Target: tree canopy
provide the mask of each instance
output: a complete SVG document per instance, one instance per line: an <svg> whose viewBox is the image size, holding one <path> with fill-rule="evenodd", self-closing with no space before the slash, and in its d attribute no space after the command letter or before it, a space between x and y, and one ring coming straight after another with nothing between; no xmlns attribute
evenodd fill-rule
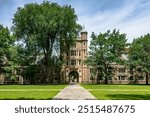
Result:
<svg viewBox="0 0 150 117"><path fill-rule="evenodd" d="M64 53L69 50L70 47L73 43L78 33L79 29L80 26L76 23L77 19L77 15L75 13L74 9L67 5L63 6L61 6L55 3L51 3L47 1L45 1L41 4L34 3L30 4L26 4L23 8L18 8L18 9L14 16L13 23L13 31L19 41L23 42L22 48L26 48L29 59L31 56L31 60L35 61L36 58L38 54L42 52L44 55L46 66L46 79L50 81L53 79L49 77L52 72L52 60L53 56L57 56L62 62L63 60L63 53Z"/></svg>
<svg viewBox="0 0 150 117"><path fill-rule="evenodd" d="M11 35L9 29L6 27L2 27L4 26L0 25L0 73L3 73L6 77L11 79L13 77L12 72L12 70L14 70L15 64L16 52L15 54L16 50L15 45L14 46L15 39L13 35Z"/></svg>
<svg viewBox="0 0 150 117"><path fill-rule="evenodd" d="M5 56L8 55L10 45L14 42L13 41L10 35L10 33L7 27L6 28L1 25L0 26L0 57L4 56L5 54Z"/></svg>
<svg viewBox="0 0 150 117"><path fill-rule="evenodd" d="M91 66L96 66L98 71L98 81L96 82L99 82L99 79L103 78L105 79L105 83L107 84L107 80L112 77L112 67L111 69L110 64L114 62L117 63L121 63L123 61L121 57L122 54L125 54L126 40L127 42L126 35L124 34L120 34L119 30L114 29L112 32L109 30L105 33L101 33L97 36L96 34L92 33L92 38L90 46L89 58L87 59L87 63Z"/></svg>
<svg viewBox="0 0 150 117"><path fill-rule="evenodd" d="M145 71L146 75L146 84L148 84L148 74L150 70L150 34L147 34L138 38L134 39L130 47L129 56L129 60L131 65L135 68L139 66L140 67L142 67L144 73Z"/></svg>

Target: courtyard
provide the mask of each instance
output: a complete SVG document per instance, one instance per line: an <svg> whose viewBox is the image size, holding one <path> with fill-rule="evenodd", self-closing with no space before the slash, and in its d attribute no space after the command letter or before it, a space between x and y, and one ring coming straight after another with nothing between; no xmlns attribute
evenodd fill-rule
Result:
<svg viewBox="0 0 150 117"><path fill-rule="evenodd" d="M83 87L99 100L150 100L150 86L148 85L101 85L90 85L80 84L79 87ZM63 89L66 89L66 87L70 87L70 85L0 85L0 100L50 100L54 98L59 92L63 92ZM75 94L73 95L79 94L78 88L74 88L73 90L74 85L71 90L72 90L71 92ZM68 94L66 95L69 95L69 91ZM81 94L83 94L82 92ZM80 97L79 99L81 99ZM76 98L77 100L77 97Z"/></svg>
<svg viewBox="0 0 150 117"><path fill-rule="evenodd" d="M98 99L101 100L150 100L150 86L148 85L81 85L86 89Z"/></svg>
<svg viewBox="0 0 150 117"><path fill-rule="evenodd" d="M0 85L0 100L49 100L51 99L59 92L65 87L68 85Z"/></svg>

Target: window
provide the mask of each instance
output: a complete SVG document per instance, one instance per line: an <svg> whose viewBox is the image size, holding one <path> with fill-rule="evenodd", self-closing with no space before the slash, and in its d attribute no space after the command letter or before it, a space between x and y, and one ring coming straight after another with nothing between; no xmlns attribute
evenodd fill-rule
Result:
<svg viewBox="0 0 150 117"><path fill-rule="evenodd" d="M94 69L90 69L90 73L93 73Z"/></svg>
<svg viewBox="0 0 150 117"><path fill-rule="evenodd" d="M121 80L125 80L125 76L118 76L118 79Z"/></svg>
<svg viewBox="0 0 150 117"><path fill-rule="evenodd" d="M119 73L125 73L125 68L119 68Z"/></svg>
<svg viewBox="0 0 150 117"><path fill-rule="evenodd" d="M71 50L71 56L76 56L76 51L75 50Z"/></svg>
<svg viewBox="0 0 150 117"><path fill-rule="evenodd" d="M79 52L79 57L80 55L80 50Z"/></svg>
<svg viewBox="0 0 150 117"><path fill-rule="evenodd" d="M76 42L73 46L73 48L76 48Z"/></svg>
<svg viewBox="0 0 150 117"><path fill-rule="evenodd" d="M74 52L74 56L76 56L77 55L75 49Z"/></svg>
<svg viewBox="0 0 150 117"><path fill-rule="evenodd" d="M130 75L129 80L133 80L133 76L131 76Z"/></svg>
<svg viewBox="0 0 150 117"><path fill-rule="evenodd" d="M143 77L142 75L137 78L140 80L144 80L144 75Z"/></svg>
<svg viewBox="0 0 150 117"><path fill-rule="evenodd" d="M86 52L86 50L84 50L84 55Z"/></svg>
<svg viewBox="0 0 150 117"><path fill-rule="evenodd" d="M76 65L76 60L71 60L71 65Z"/></svg>
<svg viewBox="0 0 150 117"><path fill-rule="evenodd" d="M130 70L129 73L132 74L134 73L133 70Z"/></svg>
<svg viewBox="0 0 150 117"><path fill-rule="evenodd" d="M67 52L67 56L69 56L69 52Z"/></svg>
<svg viewBox="0 0 150 117"><path fill-rule="evenodd" d="M67 60L67 65L69 65L69 60Z"/></svg>
<svg viewBox="0 0 150 117"><path fill-rule="evenodd" d="M81 65L81 60L79 60L79 65Z"/></svg>
<svg viewBox="0 0 150 117"><path fill-rule="evenodd" d="M71 50L71 56L73 56L73 50Z"/></svg>

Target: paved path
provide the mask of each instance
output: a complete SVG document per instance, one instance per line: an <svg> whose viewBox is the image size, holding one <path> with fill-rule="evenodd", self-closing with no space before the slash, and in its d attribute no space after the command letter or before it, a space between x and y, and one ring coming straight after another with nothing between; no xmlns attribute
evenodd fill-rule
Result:
<svg viewBox="0 0 150 117"><path fill-rule="evenodd" d="M73 85L70 85L65 88L54 97L53 100L96 100L96 97L95 97L90 93L82 87L80 85L76 84L71 84Z"/></svg>

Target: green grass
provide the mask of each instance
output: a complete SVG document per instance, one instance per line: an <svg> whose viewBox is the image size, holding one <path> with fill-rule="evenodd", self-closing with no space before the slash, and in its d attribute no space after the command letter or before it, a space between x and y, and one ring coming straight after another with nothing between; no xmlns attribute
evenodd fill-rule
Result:
<svg viewBox="0 0 150 117"><path fill-rule="evenodd" d="M62 89L67 85L0 85L0 89Z"/></svg>
<svg viewBox="0 0 150 117"><path fill-rule="evenodd" d="M150 86L148 85L149 86L143 85L82 85L82 86L94 95L97 99L102 100L150 100Z"/></svg>
<svg viewBox="0 0 150 117"><path fill-rule="evenodd" d="M49 100L51 99L59 92L68 85L0 85L0 100Z"/></svg>

